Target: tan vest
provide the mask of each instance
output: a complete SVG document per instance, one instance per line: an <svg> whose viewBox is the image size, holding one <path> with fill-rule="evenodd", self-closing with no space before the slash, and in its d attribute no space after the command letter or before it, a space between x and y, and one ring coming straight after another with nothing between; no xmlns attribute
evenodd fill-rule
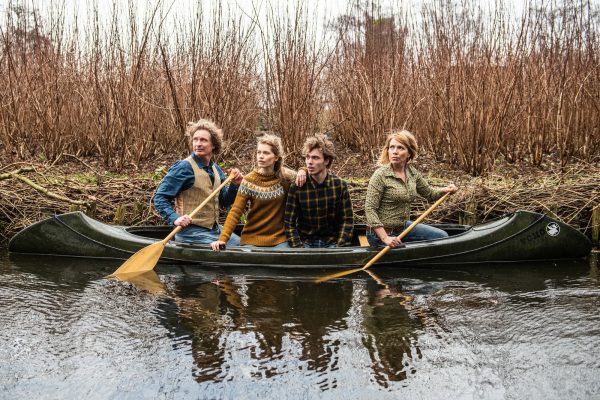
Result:
<svg viewBox="0 0 600 400"><path fill-rule="evenodd" d="M194 172L195 178L193 186L186 190L179 193L175 200L175 210L180 215L189 214L211 194L221 183L220 177L215 166L213 164L212 169L214 176L214 185L211 181L207 172L200 168L191 156L185 159L190 163ZM192 218L192 223L206 228L211 229L218 220L219 212L219 205L218 194L211 200Z"/></svg>

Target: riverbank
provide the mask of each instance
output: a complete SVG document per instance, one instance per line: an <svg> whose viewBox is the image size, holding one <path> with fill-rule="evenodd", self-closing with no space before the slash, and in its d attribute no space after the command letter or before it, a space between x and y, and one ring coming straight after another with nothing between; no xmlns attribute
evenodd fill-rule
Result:
<svg viewBox="0 0 600 400"><path fill-rule="evenodd" d="M102 170L100 160L64 155L54 162L23 162L7 163L0 170L0 245L5 244L12 235L22 228L50 215L82 209L89 215L103 222L128 225L138 224L163 224L151 204L152 194L174 159L157 160L137 168L128 168L119 173ZM429 222L455 222L469 224L485 221L518 209L523 209L551 214L582 231L589 237L597 236L600 213L600 193L599 186L600 166L582 163L570 165L564 169L549 162L540 169L521 165L499 163L493 172L480 177L472 177L424 154L417 161L417 165L432 185L441 187L452 181L461 189L439 207L429 218ZM368 180L377 165L372 161L350 153L341 156L332 167L335 173L348 180L357 222L364 223L364 201ZM237 159L234 164L245 172L251 171L252 166L247 160ZM419 202L412 208L415 215L425 210L427 204Z"/></svg>

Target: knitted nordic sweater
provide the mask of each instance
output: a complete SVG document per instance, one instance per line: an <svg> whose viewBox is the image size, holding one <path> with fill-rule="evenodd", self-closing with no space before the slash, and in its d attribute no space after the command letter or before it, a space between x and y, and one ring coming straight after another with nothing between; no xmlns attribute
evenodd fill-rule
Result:
<svg viewBox="0 0 600 400"><path fill-rule="evenodd" d="M287 241L283 223L286 200L289 183L283 182L274 174L268 175L261 175L258 171L254 170L245 176L241 183L234 203L227 217L219 240L227 242L246 207L247 203L251 204L244 227L241 234L241 245L247 244L258 246L273 246Z"/></svg>

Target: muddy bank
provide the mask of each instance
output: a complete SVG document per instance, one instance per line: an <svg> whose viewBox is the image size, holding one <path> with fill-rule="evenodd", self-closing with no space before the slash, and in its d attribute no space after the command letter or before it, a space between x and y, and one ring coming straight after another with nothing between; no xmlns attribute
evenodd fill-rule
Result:
<svg viewBox="0 0 600 400"><path fill-rule="evenodd" d="M18 162L4 165L0 170L0 245L4 244L18 230L49 215L77 210L82 210L100 221L119 224L162 224L162 220L154 210L151 201L154 190L174 160L158 160L154 163L116 173L103 170L97 160L70 156L53 163ZM461 190L444 203L429 217L429 222L457 222L470 224L488 220L508 212L523 209L551 214L586 233L590 237L596 232L600 211L600 166L588 164L575 164L563 169L553 165L546 165L542 170L521 165L499 165L494 172L481 177L473 177L451 168L446 163L434 161L426 155L419 158L417 165L432 184L441 186L453 181ZM364 223L364 200L369 177L376 167L375 163L356 155L347 154L336 161L332 170L349 181L357 223ZM253 166L249 163L243 166L243 161L237 160L242 170L247 173ZM424 210L426 205L419 203L413 209L415 215Z"/></svg>

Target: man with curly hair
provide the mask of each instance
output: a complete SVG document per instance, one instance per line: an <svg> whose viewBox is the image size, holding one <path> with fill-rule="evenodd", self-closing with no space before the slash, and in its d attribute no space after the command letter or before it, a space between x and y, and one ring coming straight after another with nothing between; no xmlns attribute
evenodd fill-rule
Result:
<svg viewBox="0 0 600 400"><path fill-rule="evenodd" d="M226 176L212 158L222 150L222 131L211 121L202 119L198 121L189 123L186 134L190 139L192 154L185 159L177 161L170 169L159 185L154 196L154 205L156 209L169 225L182 226L183 229L175 235L176 240L190 243L209 244L218 239L222 228L218 223L219 207L229 207L235 199L239 185L243 177L237 168L232 170L235 176L231 183L223 189L192 218L188 215L225 180ZM239 245L239 236L233 234L227 244L231 245Z"/></svg>

